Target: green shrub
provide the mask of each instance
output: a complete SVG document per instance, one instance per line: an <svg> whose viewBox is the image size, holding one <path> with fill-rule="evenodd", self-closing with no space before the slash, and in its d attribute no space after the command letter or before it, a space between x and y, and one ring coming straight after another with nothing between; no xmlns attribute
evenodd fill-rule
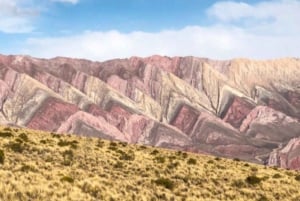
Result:
<svg viewBox="0 0 300 201"><path fill-rule="evenodd" d="M25 133L21 133L18 137L24 141L27 142L28 141L28 137Z"/></svg>
<svg viewBox="0 0 300 201"><path fill-rule="evenodd" d="M295 178L296 181L300 181L300 175L296 175Z"/></svg>
<svg viewBox="0 0 300 201"><path fill-rule="evenodd" d="M112 141L110 143L111 148L112 147L116 147L117 145L117 143Z"/></svg>
<svg viewBox="0 0 300 201"><path fill-rule="evenodd" d="M165 161L165 157L161 156L158 156L154 158L155 161L159 163L164 163Z"/></svg>
<svg viewBox="0 0 300 201"><path fill-rule="evenodd" d="M54 138L61 138L61 135L60 134L52 133L51 133Z"/></svg>
<svg viewBox="0 0 300 201"><path fill-rule="evenodd" d="M256 167L251 167L251 171L256 172L258 171L258 168Z"/></svg>
<svg viewBox="0 0 300 201"><path fill-rule="evenodd" d="M122 160L133 161L135 158L134 152L131 152L127 153L123 152L120 156L119 159Z"/></svg>
<svg viewBox="0 0 300 201"><path fill-rule="evenodd" d="M179 167L177 166L181 163L177 162L173 162L167 165L169 166L166 166L170 169L173 169L177 167Z"/></svg>
<svg viewBox="0 0 300 201"><path fill-rule="evenodd" d="M208 160L207 163L212 164L214 164L214 161L212 160Z"/></svg>
<svg viewBox="0 0 300 201"><path fill-rule="evenodd" d="M222 159L220 157L216 157L214 158L216 161L220 161Z"/></svg>
<svg viewBox="0 0 300 201"><path fill-rule="evenodd" d="M262 180L262 179L254 175L250 175L252 176L248 176L245 181L249 184L251 185L255 185L260 183Z"/></svg>
<svg viewBox="0 0 300 201"><path fill-rule="evenodd" d="M78 141L75 140L71 141L64 140L60 140L58 143L58 146L64 147L65 146L69 146L74 149L78 148L77 147Z"/></svg>
<svg viewBox="0 0 300 201"><path fill-rule="evenodd" d="M172 180L165 178L159 178L153 182L156 184L162 186L170 190L173 190L175 186L175 184Z"/></svg>
<svg viewBox="0 0 300 201"><path fill-rule="evenodd" d="M232 184L233 187L241 188L245 186L245 184L243 180L239 179L238 180L234 180Z"/></svg>
<svg viewBox="0 0 300 201"><path fill-rule="evenodd" d="M157 155L159 152L159 151L155 149L156 150L154 150L149 154L153 155Z"/></svg>
<svg viewBox="0 0 300 201"><path fill-rule="evenodd" d="M105 145L104 140L103 142L100 138L99 140L98 138L96 146L100 148L104 147L104 143Z"/></svg>
<svg viewBox="0 0 300 201"><path fill-rule="evenodd" d="M197 163L196 159L192 158L189 158L187 162L187 164L191 165L195 165Z"/></svg>
<svg viewBox="0 0 300 201"><path fill-rule="evenodd" d="M147 146L142 145L138 147L141 149L147 149Z"/></svg>
<svg viewBox="0 0 300 201"><path fill-rule="evenodd" d="M32 166L24 164L23 164L21 168L20 167L20 171L24 172L35 171L35 170Z"/></svg>
<svg viewBox="0 0 300 201"><path fill-rule="evenodd" d="M11 137L14 135L10 132L12 131L4 131L4 130L0 132L0 137L4 137L3 138L7 137Z"/></svg>
<svg viewBox="0 0 300 201"><path fill-rule="evenodd" d="M63 165L68 166L72 164L73 160L74 154L72 150L67 150L62 153L63 157Z"/></svg>
<svg viewBox="0 0 300 201"><path fill-rule="evenodd" d="M63 176L60 180L61 182L65 182L74 183L74 179L72 177L68 176Z"/></svg>
<svg viewBox="0 0 300 201"><path fill-rule="evenodd" d="M13 151L17 153L21 153L23 152L25 148L23 144L21 142L17 141L18 142L11 142L6 146L9 148Z"/></svg>
<svg viewBox="0 0 300 201"><path fill-rule="evenodd" d="M4 152L4 151L0 149L0 164L4 164L5 157Z"/></svg>
<svg viewBox="0 0 300 201"><path fill-rule="evenodd" d="M118 162L114 164L114 168L116 168L120 169L124 167L122 162L118 161Z"/></svg>
<svg viewBox="0 0 300 201"><path fill-rule="evenodd" d="M266 196L262 195L261 196L258 200L259 201L268 201L268 198Z"/></svg>
<svg viewBox="0 0 300 201"><path fill-rule="evenodd" d="M129 144L126 142L119 142L118 144L124 147L125 147Z"/></svg>
<svg viewBox="0 0 300 201"><path fill-rule="evenodd" d="M275 178L281 178L282 176L278 173L277 173L273 175L273 178L277 179Z"/></svg>

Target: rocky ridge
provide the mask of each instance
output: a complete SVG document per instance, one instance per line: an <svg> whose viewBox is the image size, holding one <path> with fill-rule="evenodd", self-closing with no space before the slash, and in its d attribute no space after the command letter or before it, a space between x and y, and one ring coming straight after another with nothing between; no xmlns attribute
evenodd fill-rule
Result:
<svg viewBox="0 0 300 201"><path fill-rule="evenodd" d="M146 58L133 57L128 59L119 59L102 62L94 62L86 60L56 57L52 59L39 59L26 56L0 56L0 123L5 124L62 133L71 133L163 147L234 158L239 158L245 160L296 169L300 168L299 160L300 154L296 141L300 136L300 60L291 58L263 61L259 61L244 59L236 59L228 61L216 61L204 58L186 57L168 57L154 56Z"/></svg>

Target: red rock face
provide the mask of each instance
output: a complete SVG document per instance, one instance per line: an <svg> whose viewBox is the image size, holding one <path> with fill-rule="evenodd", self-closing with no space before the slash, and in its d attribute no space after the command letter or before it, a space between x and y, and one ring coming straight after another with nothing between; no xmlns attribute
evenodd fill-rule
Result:
<svg viewBox="0 0 300 201"><path fill-rule="evenodd" d="M284 147L280 149L277 149L273 152L272 152L268 162L270 166L280 166L284 168L292 169L296 170L300 170L300 138L295 138L291 140L290 140L288 144Z"/></svg>
<svg viewBox="0 0 300 201"><path fill-rule="evenodd" d="M233 127L238 128L239 128L243 121L246 117L251 111L255 106L254 106L245 100L242 100L244 99L238 97L234 97L232 103L228 109L224 118L222 119L226 122L230 123Z"/></svg>
<svg viewBox="0 0 300 201"><path fill-rule="evenodd" d="M15 124L31 128L64 133L68 132L83 135L163 147L241 159L259 163L265 163L267 159L260 157L270 155L270 165L274 164L284 167L296 169L300 167L299 160L298 148L283 149L279 146L287 146L289 141L300 136L300 114L299 71L287 72L283 74L291 79L283 81L275 76L267 79L261 69L268 68L270 75L279 71L278 66L286 67L286 61L281 64L272 61L264 62L260 69L255 67L261 63L226 61L218 61L207 59L191 57L168 57L154 56L146 58L134 57L127 59L119 59L102 62L95 62L79 59L72 59L59 57L51 59L39 59L26 56L6 56L0 55L0 123ZM15 113L21 121L14 123ZM293 65L300 66L292 60ZM277 151L275 155L270 154Z"/></svg>
<svg viewBox="0 0 300 201"><path fill-rule="evenodd" d="M33 129L49 131L55 131L61 124L63 122L67 120L69 116L73 114L78 111L78 107L74 105L66 103L54 98L48 98L41 107L37 110L35 114L31 120L26 126L29 128Z"/></svg>
<svg viewBox="0 0 300 201"><path fill-rule="evenodd" d="M190 134L194 125L196 122L199 115L199 112L192 108L188 106L185 105L181 107L176 117L170 124L176 127L185 133Z"/></svg>

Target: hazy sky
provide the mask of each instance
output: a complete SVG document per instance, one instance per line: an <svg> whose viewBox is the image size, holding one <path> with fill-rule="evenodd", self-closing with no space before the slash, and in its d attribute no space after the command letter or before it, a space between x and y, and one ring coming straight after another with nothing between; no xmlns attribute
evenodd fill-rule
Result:
<svg viewBox="0 0 300 201"><path fill-rule="evenodd" d="M155 54L174 56L184 56L188 55L221 59L229 59L234 57L263 58L288 57L299 57L300 51L300 0L235 1L189 0L0 0L0 54L27 54L38 57L44 57L48 58L58 56L78 57L96 60L101 60L134 56L149 56Z"/></svg>

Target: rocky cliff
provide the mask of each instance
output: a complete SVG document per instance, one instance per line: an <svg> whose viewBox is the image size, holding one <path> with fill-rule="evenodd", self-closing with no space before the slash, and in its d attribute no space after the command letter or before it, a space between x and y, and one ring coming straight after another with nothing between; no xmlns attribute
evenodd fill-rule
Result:
<svg viewBox="0 0 300 201"><path fill-rule="evenodd" d="M128 59L119 59L102 62L94 62L86 60L66 58L40 59L24 56L8 56L0 55L0 123L43 130L113 139L133 143L138 143L241 159L256 162L296 169L300 169L299 159L300 151L296 147L294 139L300 136L300 59L291 58L263 61L258 61L243 59L236 59L228 61L217 61L203 58L187 57L168 57L154 56L146 58L133 57Z"/></svg>

